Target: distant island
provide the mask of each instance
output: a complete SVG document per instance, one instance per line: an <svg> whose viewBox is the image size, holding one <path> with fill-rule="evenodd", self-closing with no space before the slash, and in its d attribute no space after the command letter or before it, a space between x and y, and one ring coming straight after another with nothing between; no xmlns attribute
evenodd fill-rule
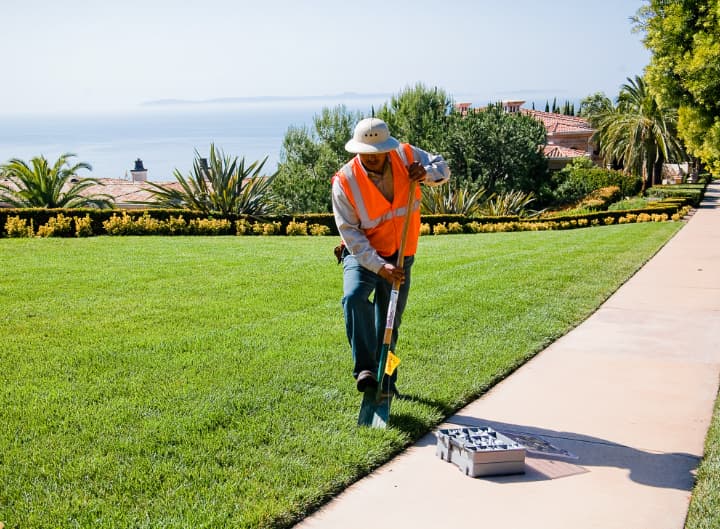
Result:
<svg viewBox="0 0 720 529"><path fill-rule="evenodd" d="M152 100L141 103L141 106L160 106L183 105L205 105L242 103L275 102L309 101L316 100L335 100L358 99L390 98L393 94L376 93L368 94L364 94L352 92L346 92L339 94L312 96L262 96L230 97L207 99L203 100L169 99Z"/></svg>

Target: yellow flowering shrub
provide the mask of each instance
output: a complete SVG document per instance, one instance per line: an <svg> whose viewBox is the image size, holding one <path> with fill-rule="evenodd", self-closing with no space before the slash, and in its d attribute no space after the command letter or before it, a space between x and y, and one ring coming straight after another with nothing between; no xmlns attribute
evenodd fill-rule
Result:
<svg viewBox="0 0 720 529"><path fill-rule="evenodd" d="M92 227L92 223L89 213L84 217L74 217L75 229L75 235L78 237L89 237L93 235Z"/></svg>
<svg viewBox="0 0 720 529"><path fill-rule="evenodd" d="M236 228L236 235L245 235L252 234L253 230L252 226L247 219L240 219L235 222Z"/></svg>
<svg viewBox="0 0 720 529"><path fill-rule="evenodd" d="M252 234L257 235L275 235L280 233L282 228L281 222L277 221L278 222L263 223L255 222L252 226Z"/></svg>
<svg viewBox="0 0 720 529"><path fill-rule="evenodd" d="M203 235L216 235L229 234L233 225L228 219L192 219L189 223L189 229L192 234Z"/></svg>
<svg viewBox="0 0 720 529"><path fill-rule="evenodd" d="M68 217L60 213L57 216L49 218L47 223L38 227L37 235L40 237L67 237L73 235L72 224L72 217Z"/></svg>
<svg viewBox="0 0 720 529"><path fill-rule="evenodd" d="M331 231L329 227L325 225L319 224L311 224L309 227L309 231L310 235L315 236L323 236L330 235Z"/></svg>
<svg viewBox="0 0 720 529"><path fill-rule="evenodd" d="M123 212L121 217L114 213L110 218L103 222L103 227L108 235L129 235L134 234L135 226L133 219L125 212Z"/></svg>
<svg viewBox="0 0 720 529"><path fill-rule="evenodd" d="M463 233L463 229L462 225L458 222L451 222L448 226L448 232L452 234L459 234Z"/></svg>
<svg viewBox="0 0 720 529"><path fill-rule="evenodd" d="M286 234L290 236L294 236L307 235L308 233L308 227L307 222L296 222L294 218L291 222L289 222L286 228Z"/></svg>
<svg viewBox="0 0 720 529"><path fill-rule="evenodd" d="M5 224L5 232L8 238L29 238L34 236L34 231L32 218L28 226L27 219L21 219L19 216L8 217Z"/></svg>
<svg viewBox="0 0 720 529"><path fill-rule="evenodd" d="M433 233L434 235L438 235L447 234L448 232L447 226L443 223L437 223L433 228Z"/></svg>
<svg viewBox="0 0 720 529"><path fill-rule="evenodd" d="M188 234L190 227L184 219L182 215L178 217L172 216L164 222L164 227L166 232L171 235L177 235Z"/></svg>

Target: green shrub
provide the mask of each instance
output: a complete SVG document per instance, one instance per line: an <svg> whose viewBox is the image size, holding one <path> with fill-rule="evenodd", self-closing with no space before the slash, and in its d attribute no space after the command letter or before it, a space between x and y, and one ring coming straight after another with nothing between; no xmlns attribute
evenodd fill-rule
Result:
<svg viewBox="0 0 720 529"><path fill-rule="evenodd" d="M571 204L580 200L591 192L604 187L617 186L620 190L621 197L629 197L637 195L643 183L640 177L627 175L619 171L594 167L589 160L583 159L572 163L553 175L553 183L557 186L553 194L555 201L559 204Z"/></svg>
<svg viewBox="0 0 720 529"><path fill-rule="evenodd" d="M651 204L646 198L638 197L618 201L609 205L607 209L610 211L621 211L644 208Z"/></svg>
<svg viewBox="0 0 720 529"><path fill-rule="evenodd" d="M706 184L677 184L673 185L660 185L654 186L645 191L648 197L656 197L664 200L673 198L676 199L684 199L695 207L698 207L704 196Z"/></svg>

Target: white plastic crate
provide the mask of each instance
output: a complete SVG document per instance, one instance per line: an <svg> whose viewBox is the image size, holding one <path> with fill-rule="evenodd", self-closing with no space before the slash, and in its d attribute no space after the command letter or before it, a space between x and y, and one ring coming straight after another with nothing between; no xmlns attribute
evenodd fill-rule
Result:
<svg viewBox="0 0 720 529"><path fill-rule="evenodd" d="M436 455L446 461L456 464L462 472L471 477L516 474L525 473L525 462L526 448L504 435L489 427L471 427L473 428L441 429L436 432L437 442Z"/></svg>

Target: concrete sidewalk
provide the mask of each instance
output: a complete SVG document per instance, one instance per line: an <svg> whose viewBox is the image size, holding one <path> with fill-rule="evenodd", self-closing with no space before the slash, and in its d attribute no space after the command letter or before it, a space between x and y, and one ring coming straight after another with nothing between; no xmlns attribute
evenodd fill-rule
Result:
<svg viewBox="0 0 720 529"><path fill-rule="evenodd" d="M358 482L296 527L302 529L413 528L479 527L553 529L682 529L718 388L720 365L720 184L711 184L704 201L685 227L649 262L587 320L545 350L481 398L451 417L443 427L490 425L504 432L529 434L560 450L555 454L527 454L525 475L472 479L435 455L436 439L432 433L368 477Z"/></svg>

